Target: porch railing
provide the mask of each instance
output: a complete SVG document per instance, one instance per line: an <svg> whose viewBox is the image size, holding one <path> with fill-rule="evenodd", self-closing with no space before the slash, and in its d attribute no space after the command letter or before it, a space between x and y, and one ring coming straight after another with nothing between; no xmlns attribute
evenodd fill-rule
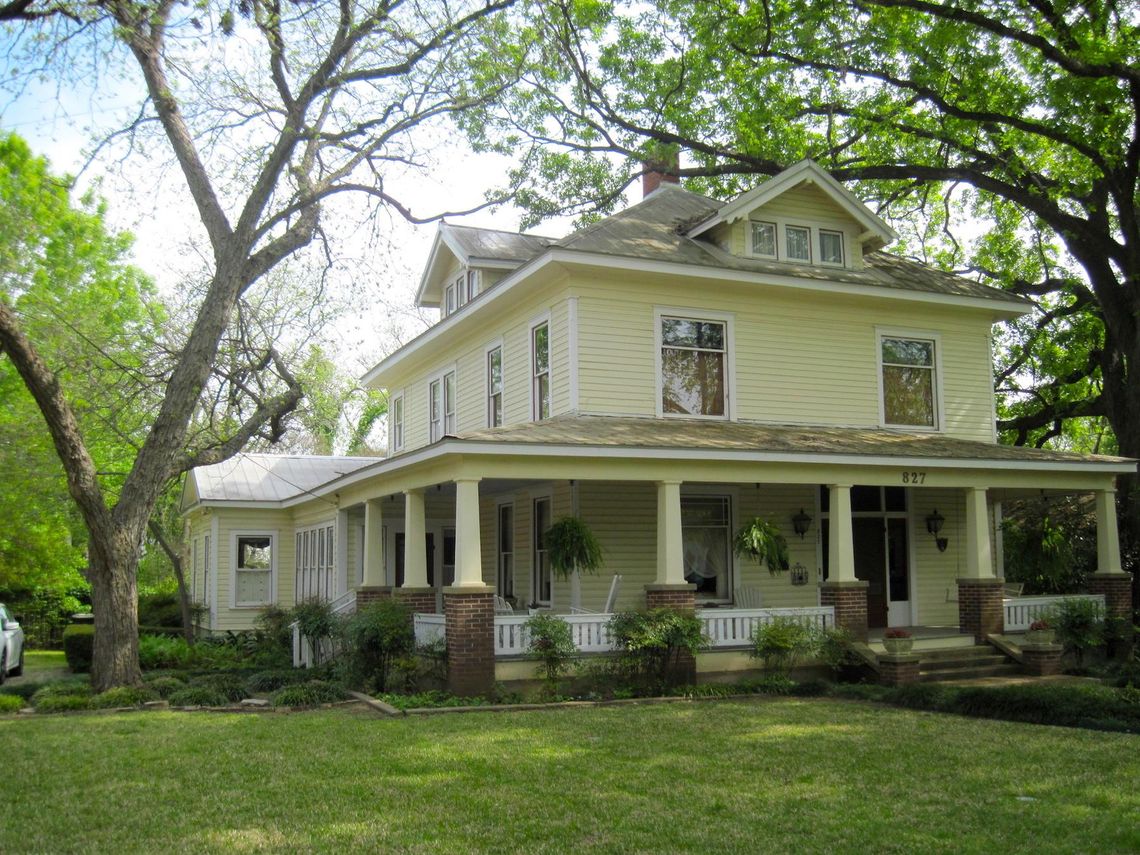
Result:
<svg viewBox="0 0 1140 855"><path fill-rule="evenodd" d="M756 628L779 619L789 619L806 626L821 629L834 627L834 610L831 606L775 609L720 609L698 612L704 634L709 638L711 649L736 647L749 645ZM558 615L569 624L574 645L581 653L601 653L613 650L614 646L608 627L612 614L573 615ZM497 615L494 619L495 657L525 656L529 643L529 634L525 625L528 619L527 615ZM445 637L445 620L443 615L418 613L414 616L416 644L422 645Z"/></svg>
<svg viewBox="0 0 1140 855"><path fill-rule="evenodd" d="M755 609L707 609L699 613L703 626L704 633L710 640L710 647L714 649L749 645L757 628L777 620L790 620L809 628L824 629L833 627L835 622L833 606L818 607Z"/></svg>
<svg viewBox="0 0 1140 855"><path fill-rule="evenodd" d="M441 614L417 613L413 615L415 640L417 646L429 645L445 637L445 616Z"/></svg>
<svg viewBox="0 0 1140 855"><path fill-rule="evenodd" d="M1095 602L1103 615L1105 607L1105 597L1101 594L1079 594L1060 596L1036 596L1007 598L1003 600L1004 614L1004 630L1008 632L1026 631L1034 620L1038 619L1053 606L1067 600L1083 600Z"/></svg>
<svg viewBox="0 0 1140 855"><path fill-rule="evenodd" d="M350 590L330 602L330 606L333 614L342 615L353 614L356 610L356 590Z"/></svg>

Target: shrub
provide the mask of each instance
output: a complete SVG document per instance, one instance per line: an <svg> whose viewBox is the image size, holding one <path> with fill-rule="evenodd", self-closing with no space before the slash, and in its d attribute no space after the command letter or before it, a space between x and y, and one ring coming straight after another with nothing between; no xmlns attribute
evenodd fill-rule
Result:
<svg viewBox="0 0 1140 855"><path fill-rule="evenodd" d="M778 618L758 627L754 632L752 656L763 660L766 670L785 678L798 661L811 652L816 647L814 634L811 629L793 620L785 618Z"/></svg>
<svg viewBox="0 0 1140 855"><path fill-rule="evenodd" d="M570 670L577 653L573 640L570 625L564 620L554 615L541 613L530 617L524 625L529 634L527 652L541 661L544 674L546 692L552 697L558 694L560 681Z"/></svg>
<svg viewBox="0 0 1140 855"><path fill-rule="evenodd" d="M388 693L377 696L399 710L413 709L438 708L487 705L489 700L478 697L465 697L455 696L445 691L434 690L412 694L396 694Z"/></svg>
<svg viewBox="0 0 1140 855"><path fill-rule="evenodd" d="M332 611L330 603L317 599L309 599L297 604L291 611L291 621L297 623L301 635L308 643L312 649L313 665L320 665L331 645L330 643L337 629L337 619Z"/></svg>
<svg viewBox="0 0 1140 855"><path fill-rule="evenodd" d="M854 637L845 627L830 627L818 634L816 640L815 654L820 661L832 671L836 678L845 681L854 681L865 664L854 648Z"/></svg>
<svg viewBox="0 0 1140 855"><path fill-rule="evenodd" d="M260 642L262 658L267 660L276 659L286 663L292 663L292 618L290 612L277 606L270 606L265 608L254 622Z"/></svg>
<svg viewBox="0 0 1140 855"><path fill-rule="evenodd" d="M10 683L3 685L0 689L0 697L9 696L17 696L26 701L30 699L38 690L48 684L44 682L35 682L21 681L21 683L14 685Z"/></svg>
<svg viewBox="0 0 1140 855"><path fill-rule="evenodd" d="M138 601L138 624L146 626L172 628L178 629L182 628L181 606L177 592L163 592L159 593L140 594Z"/></svg>
<svg viewBox="0 0 1140 855"><path fill-rule="evenodd" d="M750 692L758 694L775 695L791 695L796 683L785 674L772 673L757 680L749 681L743 684Z"/></svg>
<svg viewBox="0 0 1140 855"><path fill-rule="evenodd" d="M331 683L317 680L311 680L306 682L284 687L273 693L269 698L275 707L309 707L343 700L346 696L345 690Z"/></svg>
<svg viewBox="0 0 1140 855"><path fill-rule="evenodd" d="M17 712L25 706L25 699L20 696L12 694L0 695L0 714L7 714Z"/></svg>
<svg viewBox="0 0 1140 855"><path fill-rule="evenodd" d="M207 688L223 696L227 702L235 702L247 697L245 681L237 675L224 673L209 674L193 679L190 684L190 688Z"/></svg>
<svg viewBox="0 0 1140 855"><path fill-rule="evenodd" d="M87 679L68 679L45 684L32 695L31 700L33 705L38 707L40 702L47 698L71 696L89 697L93 692Z"/></svg>
<svg viewBox="0 0 1140 855"><path fill-rule="evenodd" d="M380 600L361 609L347 619L342 628L342 657L350 684L381 692L389 689L389 676L396 660L411 654L415 647L415 640L408 610L403 604L392 600Z"/></svg>
<svg viewBox="0 0 1140 855"><path fill-rule="evenodd" d="M69 669L75 673L85 673L90 671L93 654L94 626L89 624L76 624L67 627L63 633L63 644L65 656Z"/></svg>
<svg viewBox="0 0 1140 855"><path fill-rule="evenodd" d="M227 706L229 702L225 695L212 687L199 685L195 686L189 686L173 693L168 698L169 705L177 707L195 706L216 707Z"/></svg>
<svg viewBox="0 0 1140 855"><path fill-rule="evenodd" d="M96 709L103 709L123 707L137 707L146 702L160 699L157 691L149 687L138 687L124 686L112 688L90 698L90 707Z"/></svg>
<svg viewBox="0 0 1140 855"><path fill-rule="evenodd" d="M251 675L246 682L246 688L253 693L267 693L275 691L283 687L305 681L312 676L299 669L295 669L283 670L262 671Z"/></svg>
<svg viewBox="0 0 1140 855"><path fill-rule="evenodd" d="M952 710L967 715L1027 722L1115 730L1140 730L1140 706L1130 702L1120 691L1109 687L1091 684L1047 684L1010 686L998 688L971 687L958 689L949 705Z"/></svg>
<svg viewBox="0 0 1140 855"><path fill-rule="evenodd" d="M190 645L182 638L159 635L141 635L139 639L139 659L141 668L145 670L164 669L179 669L187 667L191 662L193 651Z"/></svg>
<svg viewBox="0 0 1140 855"><path fill-rule="evenodd" d="M830 683L825 680L819 679L813 679L794 683L790 691L790 695L798 697L822 697L830 694L832 687Z"/></svg>
<svg viewBox="0 0 1140 855"><path fill-rule="evenodd" d="M647 611L626 611L615 614L608 624L611 637L621 654L619 665L635 680L654 688L671 685L690 676L679 667L684 656L694 656L705 644L701 622L692 612L668 608L658 608Z"/></svg>
<svg viewBox="0 0 1140 855"><path fill-rule="evenodd" d="M84 695L50 695L35 701L34 706L37 712L42 713L64 712L90 709L91 697Z"/></svg>
<svg viewBox="0 0 1140 855"><path fill-rule="evenodd" d="M162 699L167 699L174 693L185 688L187 684L182 680L176 677L170 676L161 676L146 681L146 685Z"/></svg>
<svg viewBox="0 0 1140 855"><path fill-rule="evenodd" d="M1064 647L1066 651L1075 654L1078 667L1083 665L1085 656L1088 652L1101 646L1104 641L1104 623L1099 605L1091 600L1070 598L1061 601L1050 608L1047 619L1055 630L1057 639Z"/></svg>

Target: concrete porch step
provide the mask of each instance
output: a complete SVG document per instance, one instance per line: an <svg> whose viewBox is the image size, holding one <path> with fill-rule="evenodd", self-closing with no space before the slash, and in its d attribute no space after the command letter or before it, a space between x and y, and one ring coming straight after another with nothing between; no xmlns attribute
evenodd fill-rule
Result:
<svg viewBox="0 0 1140 855"><path fill-rule="evenodd" d="M951 668L939 668L931 670L920 669L919 682L936 682L966 680L984 677L1003 676L1017 676L1025 674L1020 665L1009 661L996 664L980 666L971 666Z"/></svg>

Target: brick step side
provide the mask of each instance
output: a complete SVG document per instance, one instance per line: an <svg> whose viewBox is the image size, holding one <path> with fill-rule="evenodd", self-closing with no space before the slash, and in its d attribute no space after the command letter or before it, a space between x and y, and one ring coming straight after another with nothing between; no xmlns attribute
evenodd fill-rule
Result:
<svg viewBox="0 0 1140 855"><path fill-rule="evenodd" d="M924 657L921 661L921 669L928 670L954 669L976 667L988 667L1003 664L1009 661L1005 656L998 654L948 658L929 660Z"/></svg>
<svg viewBox="0 0 1140 855"><path fill-rule="evenodd" d="M986 644L965 647L915 651L922 659L924 663L951 660L969 660L994 656L1005 657L995 647Z"/></svg>

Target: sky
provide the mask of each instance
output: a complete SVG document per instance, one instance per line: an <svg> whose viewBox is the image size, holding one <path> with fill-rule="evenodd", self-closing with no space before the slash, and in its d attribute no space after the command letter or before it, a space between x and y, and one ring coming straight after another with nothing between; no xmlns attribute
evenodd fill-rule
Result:
<svg viewBox="0 0 1140 855"><path fill-rule="evenodd" d="M47 157L55 174L80 174L77 191L92 189L108 201L107 219L111 228L135 234L134 260L168 294L176 293L187 277L202 268L201 226L169 147L159 146L131 154L130 161L122 161L123 145L109 146L90 156L107 133L128 123L141 104L142 85L130 77L120 80L36 81L16 94L0 90L0 131L13 131L25 138L36 153ZM437 225L411 225L393 212L362 224L359 206L347 201L326 205L323 221L334 237L336 267L329 278L334 290L353 306L326 332L327 346L346 370L357 376L397 346L417 334L437 318L434 310L414 310L414 297ZM509 160L503 156L472 153L455 127L446 123L419 130L423 149L431 149L434 168L386 177L386 185L419 216L478 205L488 189L505 184ZM508 206L495 211L485 210L451 222L513 230L518 228L522 213ZM569 220L547 222L534 231L557 236L571 229ZM11 69L3 64L12 57L0 51L0 74L7 76Z"/></svg>

